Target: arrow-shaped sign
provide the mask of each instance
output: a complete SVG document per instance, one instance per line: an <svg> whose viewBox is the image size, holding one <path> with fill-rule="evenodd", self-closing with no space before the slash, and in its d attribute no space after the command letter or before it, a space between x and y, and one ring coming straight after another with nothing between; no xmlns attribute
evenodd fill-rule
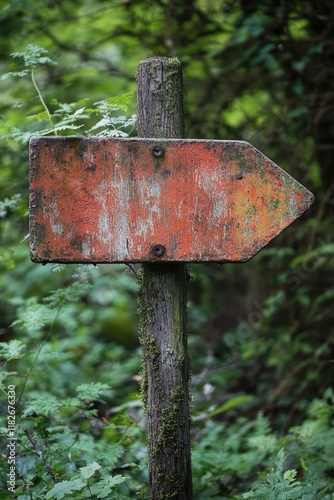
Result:
<svg viewBox="0 0 334 500"><path fill-rule="evenodd" d="M310 207L315 197L310 192L250 144L242 141L183 140L165 139L105 139L51 138L32 138L30 146L30 227L31 259L36 262L85 262L93 263L161 261L247 261L252 257Z"/></svg>

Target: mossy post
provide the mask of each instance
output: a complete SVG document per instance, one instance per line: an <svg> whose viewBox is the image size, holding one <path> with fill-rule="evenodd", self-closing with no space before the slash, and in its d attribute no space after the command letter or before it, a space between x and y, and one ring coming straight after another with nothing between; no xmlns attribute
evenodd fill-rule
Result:
<svg viewBox="0 0 334 500"><path fill-rule="evenodd" d="M189 358L187 340L187 320L186 316L187 278L185 263L144 263L140 272L139 313L141 341L143 353L142 382L142 394L147 414L148 442L149 491L151 500L183 499L192 500L192 490L190 440L189 392ZM176 58L156 57L145 59L138 65L137 74L138 122L138 133L140 137L151 138L181 138L183 134L183 94L181 65Z"/></svg>

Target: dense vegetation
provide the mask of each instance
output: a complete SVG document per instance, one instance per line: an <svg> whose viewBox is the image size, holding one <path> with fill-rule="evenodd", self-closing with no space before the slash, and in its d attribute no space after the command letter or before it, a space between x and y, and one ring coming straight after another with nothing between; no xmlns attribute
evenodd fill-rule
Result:
<svg viewBox="0 0 334 500"><path fill-rule="evenodd" d="M9 0L0 10L0 85L1 133L0 236L1 432L0 499L99 498L147 498L145 444L145 420L139 395L140 350L137 334L135 273L125 266L39 266L30 262L28 243L28 138L37 134L135 134L135 69L141 58L153 55L178 56L184 70L186 138L246 139L314 192L317 200L310 211L248 263L240 265L190 265L189 304L190 342L192 358L193 467L195 499L334 499L334 395L333 391L334 207L334 102L334 6L330 0L257 0L159 0L151 3L145 0ZM8 489L9 459L7 405L8 387L16 387L16 494Z"/></svg>

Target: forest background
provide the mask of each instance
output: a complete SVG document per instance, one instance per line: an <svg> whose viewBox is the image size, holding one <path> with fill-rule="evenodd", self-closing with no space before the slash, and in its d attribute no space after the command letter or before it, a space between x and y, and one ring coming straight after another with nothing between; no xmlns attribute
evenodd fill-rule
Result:
<svg viewBox="0 0 334 500"><path fill-rule="evenodd" d="M184 71L186 138L247 140L313 192L317 198L311 210L246 264L189 264L189 338L192 360L192 422L194 493L196 499L334 499L333 375L334 223L334 4L329 0L187 0L107 0L15 0L0 3L0 117L1 140L0 173L0 275L1 431L0 498L38 499L51 498L147 498L145 423L140 396L140 348L136 310L136 276L130 268L120 265L79 266L39 265L29 262L28 227L28 139L37 134L121 136L135 133L135 69L142 58L152 56L178 56ZM16 387L15 411L16 455L15 492L8 489L8 387Z"/></svg>

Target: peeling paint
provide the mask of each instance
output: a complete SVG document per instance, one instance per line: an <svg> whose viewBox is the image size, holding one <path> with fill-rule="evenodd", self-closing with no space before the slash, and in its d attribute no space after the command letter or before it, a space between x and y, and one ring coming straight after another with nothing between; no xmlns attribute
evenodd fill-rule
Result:
<svg viewBox="0 0 334 500"><path fill-rule="evenodd" d="M91 251L92 250L94 254L94 249L92 249L91 250L91 245L89 235L88 233L87 236L86 240L82 242L82 253L85 258L89 258Z"/></svg>
<svg viewBox="0 0 334 500"><path fill-rule="evenodd" d="M64 233L64 229L63 225L59 222L60 218L60 215L58 210L57 203L55 199L50 199L49 202L44 204L43 207L43 212L44 218L49 220L50 222L53 233L56 234L62 235Z"/></svg>
<svg viewBox="0 0 334 500"><path fill-rule="evenodd" d="M32 139L30 149L30 234L32 260L40 262L136 262L157 260L162 261L247 261L310 207L314 196L290 176L252 146L242 141L219 141L163 139L91 139L42 137ZM151 249L155 245L162 245L167 249L161 257L154 256ZM152 156L153 145L164 149L164 156L158 159Z"/></svg>

